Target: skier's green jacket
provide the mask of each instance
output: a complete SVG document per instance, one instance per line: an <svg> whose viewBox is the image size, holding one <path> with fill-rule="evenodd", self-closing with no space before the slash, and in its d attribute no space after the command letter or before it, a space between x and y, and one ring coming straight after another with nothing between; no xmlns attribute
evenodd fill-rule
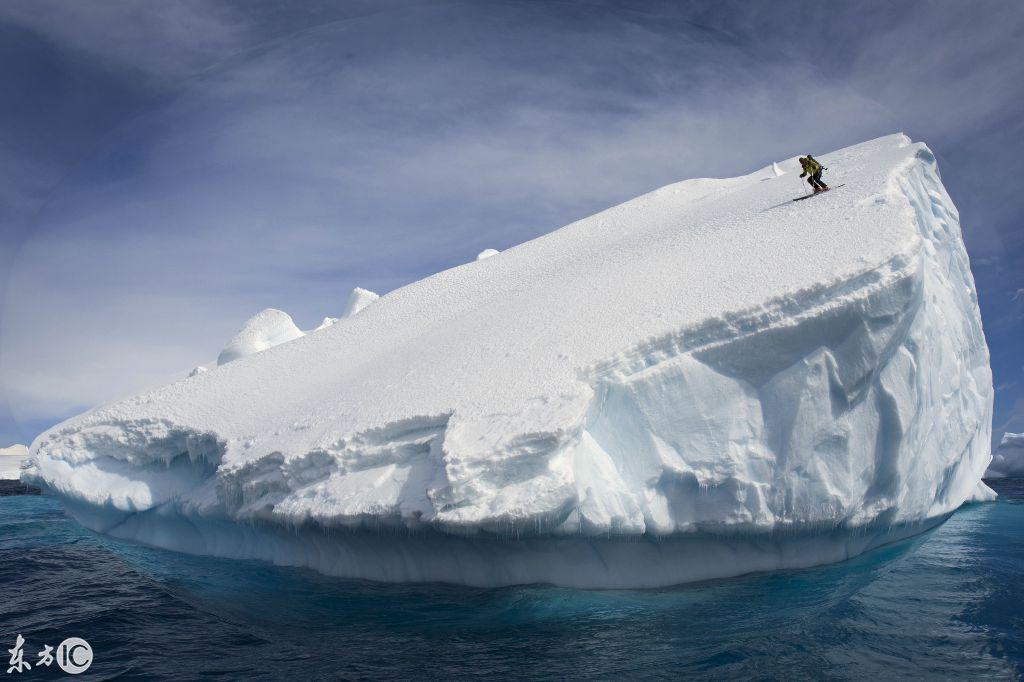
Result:
<svg viewBox="0 0 1024 682"><path fill-rule="evenodd" d="M804 173L799 177L803 177L806 174L813 176L822 170L822 165L810 156L806 157L801 157L800 160Z"/></svg>

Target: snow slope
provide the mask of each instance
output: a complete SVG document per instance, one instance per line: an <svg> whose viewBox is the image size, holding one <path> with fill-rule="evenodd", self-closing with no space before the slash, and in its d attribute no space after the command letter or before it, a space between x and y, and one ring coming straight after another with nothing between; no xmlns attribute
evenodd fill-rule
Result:
<svg viewBox="0 0 1024 682"><path fill-rule="evenodd" d="M1006 432L1003 436L984 477L988 478L1024 477L1024 435Z"/></svg>
<svg viewBox="0 0 1024 682"><path fill-rule="evenodd" d="M29 449L25 446L20 444L16 444L6 448L0 448L0 480L18 480L20 476L21 464L29 458Z"/></svg>
<svg viewBox="0 0 1024 682"><path fill-rule="evenodd" d="M640 587L834 561L936 524L967 500L991 494L979 481L988 464L992 395L988 354L957 214L926 146L896 134L819 157L831 170L828 181L847 186L801 203L790 200L805 189L795 158L737 179L694 179L670 185L488 258L454 268L391 292L356 315L292 341L122 402L95 409L49 430L33 443L34 467L24 476L62 495L76 518L102 532L180 550L304 565L338 575L387 580L438 580L483 585L540 582L599 587Z"/></svg>

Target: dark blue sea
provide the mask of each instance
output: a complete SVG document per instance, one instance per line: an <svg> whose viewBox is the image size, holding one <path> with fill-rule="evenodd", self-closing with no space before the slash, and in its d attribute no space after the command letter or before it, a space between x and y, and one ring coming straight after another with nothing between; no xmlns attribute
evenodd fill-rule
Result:
<svg viewBox="0 0 1024 682"><path fill-rule="evenodd" d="M654 591L587 591L538 586L480 590L444 585L386 585L327 578L307 570L190 556L114 541L85 530L64 515L60 502L41 496L0 497L0 650L5 662L19 632L25 639L26 661L36 662L36 651L72 636L86 639L94 651L93 665L77 679L305 679L618 678L895 679L899 678L1020 679L1024 672L1024 480L1001 483L998 502L966 506L934 531L840 565L731 579ZM54 665L9 675L10 679L47 679L61 674Z"/></svg>

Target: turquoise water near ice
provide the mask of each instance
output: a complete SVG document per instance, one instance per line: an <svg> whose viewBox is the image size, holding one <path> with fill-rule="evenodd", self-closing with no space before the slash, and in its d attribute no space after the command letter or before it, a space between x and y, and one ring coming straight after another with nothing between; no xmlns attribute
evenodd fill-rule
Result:
<svg viewBox="0 0 1024 682"><path fill-rule="evenodd" d="M390 585L328 578L307 570L184 555L112 540L85 530L65 516L58 500L33 495L0 499L0 655L24 635L28 661L35 662L35 651L73 635L88 640L95 654L92 668L78 678L261 679L401 678L406 679L680 677L788 679L1022 678L1024 669L1024 480L1000 482L998 502L965 506L934 531L841 564L647 591L589 591L537 586L484 590L444 585ZM59 670L34 668L10 679L44 679L58 676Z"/></svg>

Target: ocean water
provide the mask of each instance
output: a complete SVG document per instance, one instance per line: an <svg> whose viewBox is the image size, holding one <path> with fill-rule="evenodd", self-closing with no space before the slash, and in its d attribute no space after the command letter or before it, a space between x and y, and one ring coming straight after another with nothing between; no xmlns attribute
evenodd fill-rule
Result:
<svg viewBox="0 0 1024 682"><path fill-rule="evenodd" d="M13 647L18 633L26 639L25 660L35 663L37 651L71 636L86 638L95 653L92 667L77 679L142 678L183 679L212 678L265 679L398 678L408 679L682 677L786 679L817 678L863 679L867 678L1020 679L1024 673L1024 480L1000 483L998 502L966 506L934 531L838 565L731 579L650 591L588 591L539 586L482 590L444 585L387 585L327 578L307 570L184 555L111 540L85 530L65 516L59 501L41 496L0 497L0 651ZM61 674L55 666L28 670L10 679L47 679Z"/></svg>

